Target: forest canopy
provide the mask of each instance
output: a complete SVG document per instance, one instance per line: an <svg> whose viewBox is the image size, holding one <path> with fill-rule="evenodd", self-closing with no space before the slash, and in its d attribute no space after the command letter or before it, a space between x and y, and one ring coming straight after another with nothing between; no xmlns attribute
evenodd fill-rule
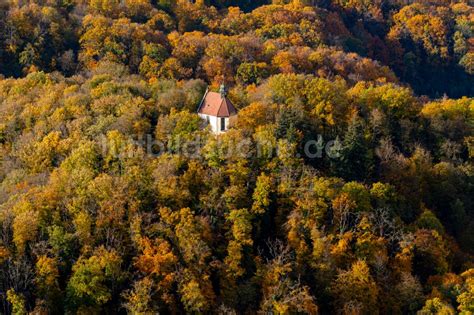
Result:
<svg viewBox="0 0 474 315"><path fill-rule="evenodd" d="M207 313L226 314L472 314L474 310L474 9L467 1L355 1L143 0L0 0L0 314L157 314ZM235 126L217 137L196 112L206 89L217 91L223 81L227 87L227 96L239 111Z"/></svg>

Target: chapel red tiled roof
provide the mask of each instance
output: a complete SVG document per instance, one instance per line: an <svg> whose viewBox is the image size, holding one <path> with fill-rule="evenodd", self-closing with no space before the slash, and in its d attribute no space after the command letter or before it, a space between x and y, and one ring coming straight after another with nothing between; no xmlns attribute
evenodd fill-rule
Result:
<svg viewBox="0 0 474 315"><path fill-rule="evenodd" d="M204 114L212 116L223 117L227 117L232 116L237 114L237 111L231 101L226 97L222 97L221 93L207 91L203 99L199 108L198 113Z"/></svg>

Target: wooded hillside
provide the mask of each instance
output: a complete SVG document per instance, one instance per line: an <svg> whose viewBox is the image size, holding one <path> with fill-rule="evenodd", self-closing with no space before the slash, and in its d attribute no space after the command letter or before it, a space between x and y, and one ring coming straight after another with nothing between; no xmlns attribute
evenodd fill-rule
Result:
<svg viewBox="0 0 474 315"><path fill-rule="evenodd" d="M470 314L474 313L474 9L467 1L414 1L411 5L399 0L239 1L105 0L0 0L0 298L4 314L157 314L298 314ZM228 96L239 111L236 126L216 137L195 112L208 86L215 91L224 80L229 89Z"/></svg>

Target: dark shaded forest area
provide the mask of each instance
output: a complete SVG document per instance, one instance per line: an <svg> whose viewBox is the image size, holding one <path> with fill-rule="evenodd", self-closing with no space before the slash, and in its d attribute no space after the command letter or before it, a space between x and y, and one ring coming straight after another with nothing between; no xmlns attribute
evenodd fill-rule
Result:
<svg viewBox="0 0 474 315"><path fill-rule="evenodd" d="M309 1L282 1L64 0L0 0L0 313L11 314L185 314L474 314L474 8L466 1L333 0ZM217 91L223 81L228 88L228 97L239 111L236 124L227 132L216 136L195 112L207 88Z"/></svg>

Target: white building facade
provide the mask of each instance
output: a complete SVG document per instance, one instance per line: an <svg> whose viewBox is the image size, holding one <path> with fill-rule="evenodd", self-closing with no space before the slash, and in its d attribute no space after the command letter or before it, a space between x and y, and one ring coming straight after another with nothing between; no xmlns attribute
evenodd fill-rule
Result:
<svg viewBox="0 0 474 315"><path fill-rule="evenodd" d="M225 86L222 85L219 93L207 90L202 100L198 109L198 115L209 123L213 132L219 134L227 131L235 122L237 118L237 111L231 101L227 98Z"/></svg>

